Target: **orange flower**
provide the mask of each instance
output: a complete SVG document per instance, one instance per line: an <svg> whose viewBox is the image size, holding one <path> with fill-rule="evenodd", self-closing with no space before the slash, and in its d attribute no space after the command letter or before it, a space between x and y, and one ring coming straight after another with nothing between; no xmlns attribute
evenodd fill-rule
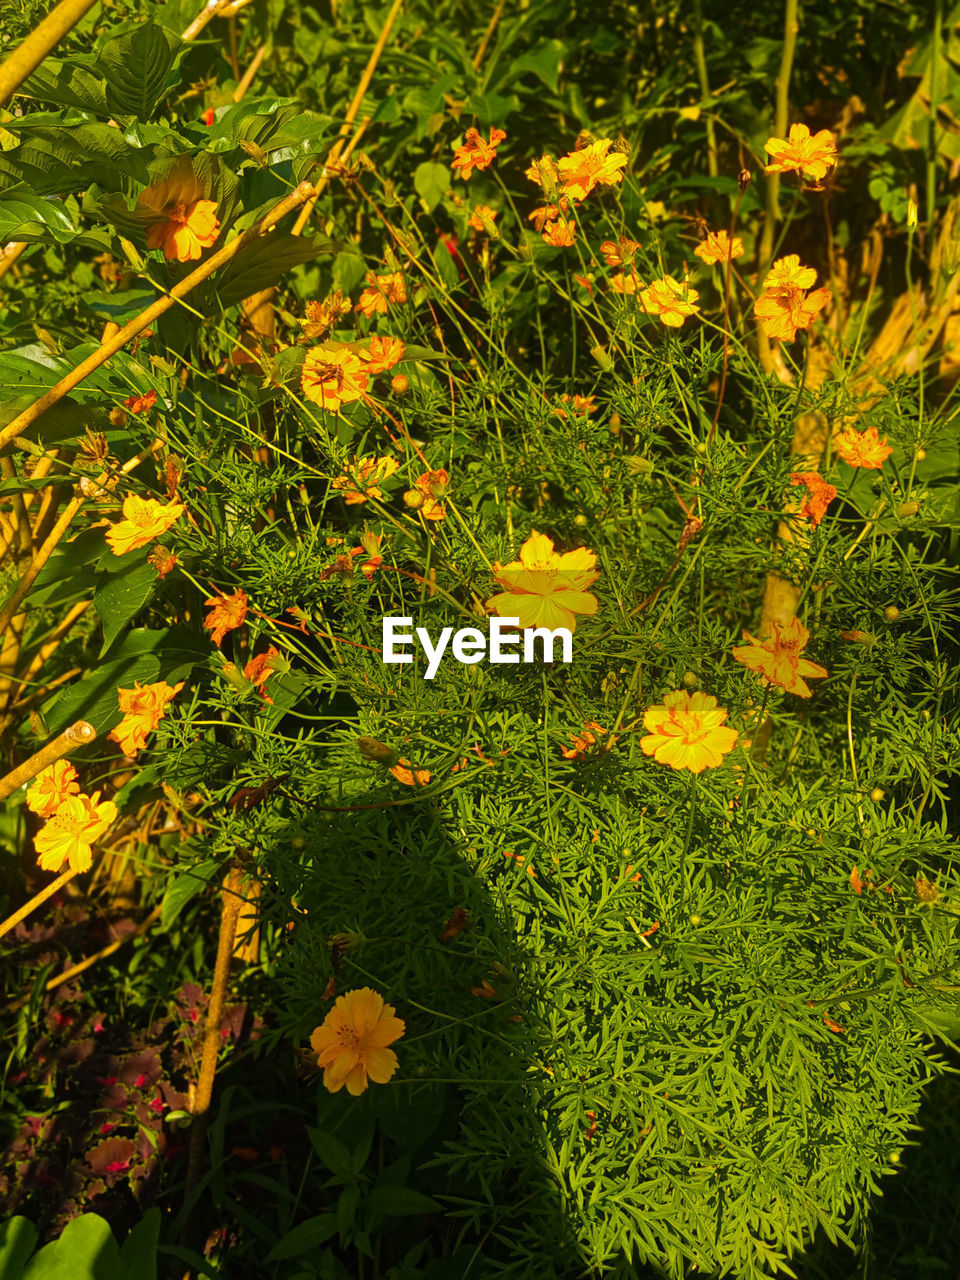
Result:
<svg viewBox="0 0 960 1280"><path fill-rule="evenodd" d="M528 215L526 220L532 222L537 232L542 232L547 224L554 222L567 213L569 208L569 200L564 197L555 204L546 204L535 209Z"/></svg>
<svg viewBox="0 0 960 1280"><path fill-rule="evenodd" d="M203 111L200 118L203 124L208 127L214 123L215 115L215 109L211 107Z"/></svg>
<svg viewBox="0 0 960 1280"><path fill-rule="evenodd" d="M144 499L129 493L122 505L123 519L107 530L105 538L113 553L119 556L141 547L168 530L179 518L185 509L185 505L173 503L165 505L154 499Z"/></svg>
<svg viewBox="0 0 960 1280"><path fill-rule="evenodd" d="M307 354L302 371L302 388L304 396L329 411L337 412L343 404L358 400L366 393L369 375L359 355L345 347L328 343L313 349Z"/></svg>
<svg viewBox="0 0 960 1280"><path fill-rule="evenodd" d="M544 242L555 247L567 247L575 243L575 224L572 220L560 219L556 221L548 222L544 228L542 235Z"/></svg>
<svg viewBox="0 0 960 1280"><path fill-rule="evenodd" d="M489 142L485 141L476 128L468 128L465 134L464 142L456 148L451 167L455 172L459 170L457 176L465 180L469 179L474 169L485 170L496 157L497 146L507 137L505 132L496 128L491 128Z"/></svg>
<svg viewBox="0 0 960 1280"><path fill-rule="evenodd" d="M405 1034L405 1022L395 1016L395 1008L384 1002L382 996L368 987L346 993L338 998L322 1024L311 1034L310 1043L318 1058L318 1066L324 1068L323 1084L329 1092L338 1092L345 1084L351 1096L358 1096L368 1087L369 1081L385 1083L391 1079L398 1065L396 1054L387 1047Z"/></svg>
<svg viewBox="0 0 960 1280"><path fill-rule="evenodd" d="M803 291L811 287L816 281L816 269L801 266L799 256L793 253L775 261L763 282L763 292L770 294L790 294L795 290Z"/></svg>
<svg viewBox="0 0 960 1280"><path fill-rule="evenodd" d="M81 794L68 796L35 837L35 848L39 855L38 864L43 870L59 871L66 860L74 873L87 871L92 863L91 846L103 835L117 816L117 805L111 801L99 803L101 792L97 791L90 795Z"/></svg>
<svg viewBox="0 0 960 1280"><path fill-rule="evenodd" d="M576 614L594 615L599 607L597 598L585 590L598 578L595 554L584 547L562 554L556 554L552 540L534 530L520 549L520 559L504 566L494 563L494 575L497 583L509 589L487 600L487 608L502 617L518 617L520 628L543 627L553 630L560 627L576 631Z"/></svg>
<svg viewBox="0 0 960 1280"><path fill-rule="evenodd" d="M792 487L803 486L808 490L798 513L801 517L810 519L815 526L820 524L830 504L837 497L837 489L828 483L817 473L791 473L790 482Z"/></svg>
<svg viewBox="0 0 960 1280"><path fill-rule="evenodd" d="M163 579L179 562L178 557L167 548L159 544L147 557L147 561L157 570L159 578Z"/></svg>
<svg viewBox="0 0 960 1280"><path fill-rule="evenodd" d="M626 237L620 237L616 242L608 240L601 243L600 252L608 266L621 266L631 262L640 244Z"/></svg>
<svg viewBox="0 0 960 1280"><path fill-rule="evenodd" d="M773 161L765 166L765 173L784 173L793 171L819 182L837 162L836 139L828 130L822 130L813 136L805 124L795 124L790 127L788 140L771 137L765 145L765 150L774 157Z"/></svg>
<svg viewBox="0 0 960 1280"><path fill-rule="evenodd" d="M596 401L593 395L585 396L578 394L571 396L565 393L560 396L561 403L571 406L574 416L583 417L592 415L596 410ZM566 419L568 415L566 409L558 408L554 410L554 415Z"/></svg>
<svg viewBox="0 0 960 1280"><path fill-rule="evenodd" d="M699 294L685 283L682 284L670 275L653 283L641 292L640 299L642 308L646 314L658 316L664 325L671 327L681 327L685 318L698 313L696 304Z"/></svg>
<svg viewBox="0 0 960 1280"><path fill-rule="evenodd" d="M216 216L217 202L202 198L202 188L187 159L182 158L165 179L146 188L138 197L137 212L147 222L146 243L149 249L161 249L166 260L189 261L199 259L204 249L214 245L221 227Z"/></svg>
<svg viewBox="0 0 960 1280"><path fill-rule="evenodd" d="M383 558L380 553L383 536L371 533L366 533L361 536L361 548L370 558L360 566L361 572L369 581L373 574L383 563Z"/></svg>
<svg viewBox="0 0 960 1280"><path fill-rule="evenodd" d="M264 687L266 682L275 669L272 664L271 660L279 655L279 650L271 644L267 650L253 657L245 666L243 670L244 677L254 683L266 703L272 704L272 699L265 694Z"/></svg>
<svg viewBox="0 0 960 1280"><path fill-rule="evenodd" d="M479 985L471 986L471 993L480 998L489 999L495 998L498 994L497 990L493 986L488 979L483 979Z"/></svg>
<svg viewBox="0 0 960 1280"><path fill-rule="evenodd" d="M711 265L720 262L726 262L744 255L743 240L739 237L734 237L732 244L726 230L708 232L706 237L694 250L695 255L707 264Z"/></svg>
<svg viewBox="0 0 960 1280"><path fill-rule="evenodd" d="M643 753L675 769L688 769L696 774L721 764L723 756L734 749L738 736L737 730L722 725L728 713L726 709L718 707L716 698L698 691L691 694L686 689L666 694L662 704L648 708L643 717L644 726L651 734L639 740Z"/></svg>
<svg viewBox="0 0 960 1280"><path fill-rule="evenodd" d="M754 310L764 332L770 338L782 341L794 341L798 329L807 330L819 312L831 298L829 288L823 287L806 294L799 288L776 293L764 293L756 301Z"/></svg>
<svg viewBox="0 0 960 1280"><path fill-rule="evenodd" d="M468 225L473 229L479 232L487 231L488 229L485 225L485 220L489 223L493 223L498 215L498 211L486 205L477 205L468 219Z"/></svg>
<svg viewBox="0 0 960 1280"><path fill-rule="evenodd" d="M54 815L63 801L80 790L76 768L68 761L61 759L41 771L32 781L25 797L27 806L32 812L43 818L48 818Z"/></svg>
<svg viewBox="0 0 960 1280"><path fill-rule="evenodd" d="M337 320L350 312L351 304L338 290L334 290L322 303L314 300L306 302L306 318L300 321L304 336L309 339L315 339L324 335Z"/></svg>
<svg viewBox="0 0 960 1280"><path fill-rule="evenodd" d="M589 749L597 744L597 735L606 735L607 731L594 721L589 721L584 724L582 732L578 735L570 735L573 748L561 747L561 752L564 758L574 761L581 761L586 759Z"/></svg>
<svg viewBox="0 0 960 1280"><path fill-rule="evenodd" d="M157 399L157 391L152 389L142 395L132 395L123 401L125 407L135 414L139 414L153 407Z"/></svg>
<svg viewBox="0 0 960 1280"><path fill-rule="evenodd" d="M623 295L631 295L637 292L637 280L635 274L626 275L620 271L609 278L609 287L616 293Z"/></svg>
<svg viewBox="0 0 960 1280"><path fill-rule="evenodd" d="M401 757L396 764L388 770L398 781L407 786L424 786L429 783L431 775L429 770L413 770L409 760Z"/></svg>
<svg viewBox="0 0 960 1280"><path fill-rule="evenodd" d="M368 374L373 375L383 372L393 367L404 358L405 350L404 343L395 337L372 335L369 341L369 349L365 352L360 352L361 358L365 360Z"/></svg>
<svg viewBox="0 0 960 1280"><path fill-rule="evenodd" d="M549 155L544 155L538 160L534 160L525 171L525 175L529 180L538 184L546 192L555 192L558 186L559 178L556 162Z"/></svg>
<svg viewBox="0 0 960 1280"><path fill-rule="evenodd" d="M355 505L366 501L370 498L380 499L383 495L378 483L394 474L399 468L399 462L386 456L379 458L361 458L356 460L352 474L346 474L333 480L332 487L343 495L345 502L349 505Z"/></svg>
<svg viewBox="0 0 960 1280"><path fill-rule="evenodd" d="M848 428L836 436L833 443L837 453L848 465L868 469L879 469L894 450L886 442L879 439L877 429L871 426L861 433L852 428Z"/></svg>
<svg viewBox="0 0 960 1280"><path fill-rule="evenodd" d="M185 686L183 681L171 687L164 681L142 686L139 681L134 681L134 689L118 689L119 709L124 713L124 717L108 736L119 744L122 754L130 757L146 745L147 735L154 730L164 716L167 704Z"/></svg>
<svg viewBox="0 0 960 1280"><path fill-rule="evenodd" d="M742 636L751 642L748 646L735 647L732 652L734 658L759 674L765 683L778 685L788 692L803 697L811 697L811 690L802 677L823 678L829 674L826 669L800 656L809 639L809 631L796 616L785 624L773 622L773 636L758 641L745 630Z"/></svg>
<svg viewBox="0 0 960 1280"><path fill-rule="evenodd" d="M610 185L622 181L623 175L621 171L627 164L627 156L618 152L608 154L613 143L612 139L602 139L560 158L558 165L562 192L578 199L584 199L599 185Z"/></svg>
<svg viewBox="0 0 960 1280"><path fill-rule="evenodd" d="M248 606L248 598L242 589L238 589L230 595L222 594L215 595L204 601L204 606L210 609L203 626L211 630L211 639L219 647L226 633L241 626L246 617Z"/></svg>
<svg viewBox="0 0 960 1280"><path fill-rule="evenodd" d="M442 469L426 472L415 481L415 487L423 496L424 501L419 509L423 517L428 520L437 521L443 520L446 515L445 506L438 500L446 494L449 478L446 469Z"/></svg>
<svg viewBox="0 0 960 1280"><path fill-rule="evenodd" d="M405 304L408 299L403 273L390 273L383 276L368 272L366 276L368 287L362 291L356 309L369 318L377 314L387 314L389 304Z"/></svg>

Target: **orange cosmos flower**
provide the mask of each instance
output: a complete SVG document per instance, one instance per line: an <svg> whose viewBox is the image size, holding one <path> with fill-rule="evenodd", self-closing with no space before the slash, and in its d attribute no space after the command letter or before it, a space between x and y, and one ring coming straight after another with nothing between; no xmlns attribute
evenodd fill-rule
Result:
<svg viewBox="0 0 960 1280"><path fill-rule="evenodd" d="M538 184L546 192L555 192L558 186L559 178L556 162L549 155L544 155L538 160L534 160L525 171L525 175L529 180Z"/></svg>
<svg viewBox="0 0 960 1280"><path fill-rule="evenodd" d="M157 570L159 578L162 579L180 563L178 557L167 548L159 544L147 557L147 561Z"/></svg>
<svg viewBox="0 0 960 1280"><path fill-rule="evenodd" d="M383 558L380 553L383 536L371 533L366 533L361 536L361 548L370 558L360 566L361 572L369 581L373 574L383 563Z"/></svg>
<svg viewBox="0 0 960 1280"><path fill-rule="evenodd" d="M124 407L135 414L139 414L153 407L157 399L157 391L152 389L142 395L132 395L123 401Z"/></svg>
<svg viewBox="0 0 960 1280"><path fill-rule="evenodd" d="M694 252L701 260L710 265L735 259L743 255L744 251L743 240L739 237L735 237L731 243L728 233L724 230L709 232L704 240L695 248Z"/></svg>
<svg viewBox="0 0 960 1280"><path fill-rule="evenodd" d="M38 864L43 870L59 871L66 861L74 873L87 871L92 863L91 847L106 831L116 818L118 812L116 804L111 801L100 803L100 790L90 795L81 794L68 796L35 837L35 848L39 855Z"/></svg>
<svg viewBox="0 0 960 1280"><path fill-rule="evenodd" d="M852 428L848 428L835 437L834 444L837 453L848 465L868 469L880 469L887 458L892 454L893 450L886 442L879 439L877 429L871 426L861 433Z"/></svg>
<svg viewBox="0 0 960 1280"><path fill-rule="evenodd" d="M631 295L637 292L637 280L635 274L626 275L620 271L609 278L609 287L616 293L623 295Z"/></svg>
<svg viewBox="0 0 960 1280"><path fill-rule="evenodd" d="M837 489L828 483L817 473L791 473L790 482L792 487L803 486L808 490L799 511L801 517L810 519L815 526L820 524L830 504L837 497Z"/></svg>
<svg viewBox="0 0 960 1280"><path fill-rule="evenodd" d="M356 460L351 474L346 474L333 480L332 485L334 489L340 492L348 505L355 505L366 501L370 498L380 499L383 495L379 483L395 473L399 468L399 464L395 459L388 457L362 458Z"/></svg>
<svg viewBox="0 0 960 1280"><path fill-rule="evenodd" d="M811 287L816 281L816 269L801 266L799 256L793 253L775 261L763 282L764 293L772 294L791 293L795 290L803 291Z"/></svg>
<svg viewBox="0 0 960 1280"><path fill-rule="evenodd" d="M48 818L54 815L63 801L71 795L79 792L78 775L74 766L68 761L61 759L41 771L32 781L25 797L27 806L32 812L43 818Z"/></svg>
<svg viewBox="0 0 960 1280"><path fill-rule="evenodd" d="M375 315L387 313L389 305L406 303L408 299L403 273L391 273L383 275L368 272L366 276L368 287L362 291L356 309L369 318Z"/></svg>
<svg viewBox="0 0 960 1280"><path fill-rule="evenodd" d="M670 327L681 327L685 318L698 313L697 301L699 294L685 283L682 284L670 275L653 283L640 293L641 306L646 314L658 316L663 324Z"/></svg>
<svg viewBox="0 0 960 1280"><path fill-rule="evenodd" d="M544 627L552 630L561 627L576 631L576 614L594 615L599 608L597 598L585 590L598 578L595 554L584 547L562 554L556 554L552 540L534 530L520 549L520 559L504 566L494 563L495 580L508 590L487 600L487 608L502 617L517 617L521 628Z"/></svg>
<svg viewBox="0 0 960 1280"><path fill-rule="evenodd" d="M451 166L458 176L465 180L469 179L474 169L485 170L496 157L497 146L507 137L505 132L496 128L491 128L489 142L485 141L476 128L469 128L465 134L464 141L455 151L455 155Z"/></svg>
<svg viewBox="0 0 960 1280"><path fill-rule="evenodd" d="M773 623L774 636L758 641L746 631L742 633L751 645L732 648L733 658L759 674L766 684L780 686L786 691L802 697L811 697L811 690L802 677L823 678L828 675L827 669L799 656L809 640L809 632L796 616L785 624Z"/></svg>
<svg viewBox="0 0 960 1280"><path fill-rule="evenodd" d="M179 518L185 509L185 505L173 503L165 505L154 499L144 499L129 493L122 504L123 519L107 530L105 538L113 553L119 556L141 547L168 530Z"/></svg>
<svg viewBox="0 0 960 1280"><path fill-rule="evenodd" d="M831 298L829 288L823 287L806 294L797 288L772 294L764 293L756 301L754 310L764 332L769 338L781 341L794 341L798 330L808 330L819 312Z"/></svg>
<svg viewBox="0 0 960 1280"><path fill-rule="evenodd" d="M334 290L322 303L314 300L308 301L306 305L306 318L300 321L304 337L310 339L321 337L332 327L337 320L350 312L351 304L338 290Z"/></svg>
<svg viewBox="0 0 960 1280"><path fill-rule="evenodd" d="M561 219L554 221L548 222L544 228L542 235L544 242L555 247L567 247L575 243L575 224L572 220Z"/></svg>
<svg viewBox="0 0 960 1280"><path fill-rule="evenodd" d="M621 171L627 164L627 156L618 152L608 155L613 139L602 139L560 158L558 165L562 192L577 199L584 199L599 185L610 185L622 181L623 175Z"/></svg>
<svg viewBox="0 0 960 1280"><path fill-rule="evenodd" d="M211 107L203 111L200 118L203 124L208 127L213 125L215 116L215 109Z"/></svg>
<svg viewBox="0 0 960 1280"><path fill-rule="evenodd" d="M778 173L795 172L819 182L837 162L837 150L834 135L827 130L822 130L813 136L805 124L795 124L790 127L788 140L771 137L765 145L765 150L774 157L773 161L765 166L765 173Z"/></svg>
<svg viewBox="0 0 960 1280"><path fill-rule="evenodd" d="M526 220L532 222L537 232L542 232L547 224L555 222L568 212L570 201L564 196L555 204L546 204L535 209L528 215Z"/></svg>
<svg viewBox="0 0 960 1280"><path fill-rule="evenodd" d="M361 358L366 361L367 373L371 376L385 371L393 367L404 358L405 350L403 342L396 338L389 336L382 337L375 335L370 338L368 351L360 353Z"/></svg>
<svg viewBox="0 0 960 1280"><path fill-rule="evenodd" d="M164 681L142 686L139 681L134 681L134 689L118 689L119 709L125 714L120 724L109 733L109 738L117 742L123 755L132 756L146 745L147 735L154 730L164 716L168 702L185 686L183 681L171 687Z"/></svg>
<svg viewBox="0 0 960 1280"><path fill-rule="evenodd" d="M401 783L408 786L424 786L429 783L431 775L429 770L415 770L411 767L410 760L401 757L396 764L388 770Z"/></svg>
<svg viewBox="0 0 960 1280"><path fill-rule="evenodd" d="M473 229L479 232L489 231L484 222L493 223L498 215L498 211L486 205L477 205L468 219L468 225Z"/></svg>
<svg viewBox="0 0 960 1280"><path fill-rule="evenodd" d="M594 395L585 396L578 394L571 396L565 393L560 396L561 403L570 406L574 414L579 417L586 417L592 415L596 410L596 400ZM554 411L554 415L566 419L568 415L566 410L558 407Z"/></svg>
<svg viewBox="0 0 960 1280"><path fill-rule="evenodd" d="M642 721L651 734L639 741L645 755L652 756L660 763L699 774L705 769L720 766L724 755L733 750L738 738L737 730L722 725L728 714L726 709L718 707L716 698L698 691L691 694L686 689L666 694L662 704L648 708Z"/></svg>
<svg viewBox="0 0 960 1280"><path fill-rule="evenodd" d="M640 244L626 237L621 237L615 242L607 240L600 245L600 252L608 266L621 266L631 262Z"/></svg>
<svg viewBox="0 0 960 1280"><path fill-rule="evenodd" d="M446 492L449 480L448 474L444 468L429 471L420 476L415 482L415 487L423 496L423 504L419 509L421 514L426 520L439 521L444 519L446 515L445 507L440 500Z"/></svg>
<svg viewBox="0 0 960 1280"><path fill-rule="evenodd" d="M318 1058L318 1065L324 1069L323 1084L329 1092L338 1092L345 1084L351 1096L359 1096L368 1086L370 1079L379 1084L388 1082L398 1067L397 1055L387 1047L405 1034L405 1022L395 1016L395 1007L385 1003L381 995L367 987L345 993L338 998L322 1024L311 1034L310 1043Z"/></svg>
<svg viewBox="0 0 960 1280"><path fill-rule="evenodd" d="M348 348L328 343L313 349L307 354L302 371L302 389L305 397L331 412L337 412L342 404L354 402L365 394L369 378L369 374L358 354Z"/></svg>
<svg viewBox="0 0 960 1280"><path fill-rule="evenodd" d="M146 235L147 248L161 249L166 260L187 261L199 259L204 249L214 245L221 227L216 216L217 202L202 198L202 188L187 159L181 159L165 179L146 188L138 197L137 213L149 223Z"/></svg>
<svg viewBox="0 0 960 1280"><path fill-rule="evenodd" d="M204 622L204 627L211 630L211 639L219 647L226 633L241 626L246 617L248 606L248 598L241 588L230 595L222 594L215 595L204 601L204 607L209 607L209 612Z"/></svg>
<svg viewBox="0 0 960 1280"><path fill-rule="evenodd" d="M265 694L264 687L267 680L274 670L271 660L279 656L279 650L271 644L266 651L255 656L246 664L243 670L244 677L254 683L266 703L272 704L272 699Z"/></svg>
<svg viewBox="0 0 960 1280"><path fill-rule="evenodd" d="M573 748L561 747L561 752L564 758L574 761L581 761L586 759L589 749L597 744L597 735L606 735L607 731L594 721L589 721L584 724L582 732L577 735L570 735Z"/></svg>

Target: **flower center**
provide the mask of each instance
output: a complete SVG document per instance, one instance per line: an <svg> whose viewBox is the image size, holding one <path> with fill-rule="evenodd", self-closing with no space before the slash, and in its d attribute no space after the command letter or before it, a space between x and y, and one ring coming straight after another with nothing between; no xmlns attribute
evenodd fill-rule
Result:
<svg viewBox="0 0 960 1280"><path fill-rule="evenodd" d="M351 1050L358 1050L360 1041L359 1036L353 1028L347 1027L341 1027L338 1032L341 1043L344 1049Z"/></svg>
<svg viewBox="0 0 960 1280"><path fill-rule="evenodd" d="M187 215L186 206L182 203L178 203L170 214L170 221L179 225L185 225L187 222Z"/></svg>

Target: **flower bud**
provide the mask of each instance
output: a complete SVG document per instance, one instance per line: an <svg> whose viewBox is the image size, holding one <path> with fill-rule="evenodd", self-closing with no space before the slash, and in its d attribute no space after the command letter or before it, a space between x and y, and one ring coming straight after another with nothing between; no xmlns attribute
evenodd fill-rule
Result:
<svg viewBox="0 0 960 1280"><path fill-rule="evenodd" d="M863 644L874 644L876 637L872 634L862 630L841 630L840 636L847 641Z"/></svg>
<svg viewBox="0 0 960 1280"><path fill-rule="evenodd" d="M622 421L619 414L613 413L610 417L608 426L611 434L615 435L620 434L622 427Z"/></svg>
<svg viewBox="0 0 960 1280"><path fill-rule="evenodd" d="M578 513L574 518L574 523L577 527L582 528L586 527L589 522L587 516L582 513Z"/></svg>
<svg viewBox="0 0 960 1280"><path fill-rule="evenodd" d="M900 609L892 605L885 608L883 614L885 620L892 623L898 619L900 615Z"/></svg>
<svg viewBox="0 0 960 1280"><path fill-rule="evenodd" d="M406 394L409 389L409 378L403 374L395 374L391 381L391 388L394 394L401 396Z"/></svg>
<svg viewBox="0 0 960 1280"><path fill-rule="evenodd" d="M869 794L869 799L875 803L879 803L885 798L885 790L879 787L874 787Z"/></svg>
<svg viewBox="0 0 960 1280"><path fill-rule="evenodd" d="M920 508L920 504L915 501L909 501L901 504L897 507L896 512L897 516L901 518L907 518L916 515Z"/></svg>
<svg viewBox="0 0 960 1280"><path fill-rule="evenodd" d="M124 428L127 424L127 415L124 409L116 407L109 412L109 420L112 425L119 428Z"/></svg>
<svg viewBox="0 0 960 1280"><path fill-rule="evenodd" d="M741 194L745 192L750 184L751 180L751 175L750 171L746 169L742 169L738 174L738 184Z"/></svg>
<svg viewBox="0 0 960 1280"><path fill-rule="evenodd" d="M689 923L694 926L698 926L702 921L702 916L694 914L689 917Z"/></svg>
<svg viewBox="0 0 960 1280"><path fill-rule="evenodd" d="M907 203L907 218L906 222L907 228L911 230L917 227L918 223L918 207L915 201L911 199Z"/></svg>
<svg viewBox="0 0 960 1280"><path fill-rule="evenodd" d="M684 674L682 680L683 685L690 690L698 687L699 679L696 673L688 669Z"/></svg>
<svg viewBox="0 0 960 1280"><path fill-rule="evenodd" d="M926 459L927 455L926 450L921 448L916 451L916 457L917 461L922 461Z"/></svg>
<svg viewBox="0 0 960 1280"><path fill-rule="evenodd" d="M301 851L307 847L307 841L305 837L301 835L296 835L290 839L291 848L297 851Z"/></svg>
<svg viewBox="0 0 960 1280"><path fill-rule="evenodd" d="M397 762L399 755L397 751L373 737L365 736L357 739L357 746L360 753L366 759L391 766Z"/></svg>
<svg viewBox="0 0 960 1280"><path fill-rule="evenodd" d="M403 502L410 510L418 510L424 506L424 496L418 489L411 489L403 492Z"/></svg>

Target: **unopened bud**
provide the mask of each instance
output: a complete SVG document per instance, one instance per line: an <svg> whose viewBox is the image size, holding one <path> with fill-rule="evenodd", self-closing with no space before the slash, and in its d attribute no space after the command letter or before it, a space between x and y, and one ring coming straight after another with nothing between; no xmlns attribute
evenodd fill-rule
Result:
<svg viewBox="0 0 960 1280"><path fill-rule="evenodd" d="M399 752L373 737L365 736L357 739L357 747L361 755L366 759L390 766L394 765L399 758Z"/></svg>
<svg viewBox="0 0 960 1280"><path fill-rule="evenodd" d="M599 344L591 348L590 353L593 358L603 371L609 371L614 367L614 363L605 348Z"/></svg>
<svg viewBox="0 0 960 1280"><path fill-rule="evenodd" d="M915 201L909 199L907 205L907 228L912 230L917 227L918 221L918 207Z"/></svg>
<svg viewBox="0 0 960 1280"><path fill-rule="evenodd" d="M885 608L883 613L884 619L888 622L894 622L900 617L900 609L892 605Z"/></svg>
<svg viewBox="0 0 960 1280"><path fill-rule="evenodd" d="M400 396L405 395L409 389L409 378L403 374L395 374L391 381L391 388L394 394Z"/></svg>
<svg viewBox="0 0 960 1280"><path fill-rule="evenodd" d="M619 414L614 413L610 415L609 424L609 432L614 435L620 434L622 427L622 421Z"/></svg>
<svg viewBox="0 0 960 1280"><path fill-rule="evenodd" d="M906 518L917 514L920 508L920 504L915 501L909 501L899 505L896 510L896 514L901 518Z"/></svg>
<svg viewBox="0 0 960 1280"><path fill-rule="evenodd" d="M411 489L404 492L403 497L404 504L411 510L418 510L424 506L424 496L418 489Z"/></svg>
<svg viewBox="0 0 960 1280"><path fill-rule="evenodd" d="M926 459L927 455L926 450L920 447L916 452L916 457L917 461L922 461Z"/></svg>
<svg viewBox="0 0 960 1280"><path fill-rule="evenodd" d="M578 513L574 518L574 523L577 527L582 528L586 527L589 523L588 518L584 513Z"/></svg>
<svg viewBox="0 0 960 1280"><path fill-rule="evenodd" d="M696 673L688 669L684 674L682 680L683 685L690 690L698 687L699 679Z"/></svg>
<svg viewBox="0 0 960 1280"><path fill-rule="evenodd" d="M883 788L875 787L869 792L869 799L874 803L879 803L885 798L885 792Z"/></svg>
<svg viewBox="0 0 960 1280"><path fill-rule="evenodd" d="M112 425L119 428L126 427L128 418L125 410L119 407L116 407L109 412L109 420Z"/></svg>
<svg viewBox="0 0 960 1280"><path fill-rule="evenodd" d="M698 926L702 921L702 916L695 914L689 917L689 923L694 926Z"/></svg>
<svg viewBox="0 0 960 1280"><path fill-rule="evenodd" d="M871 633L861 630L849 630L845 631L840 631L840 637L847 641L863 644L873 644L875 641L875 636Z"/></svg>
<svg viewBox="0 0 960 1280"><path fill-rule="evenodd" d="M738 174L738 184L741 194L745 192L750 184L751 180L751 175L750 171L746 169L742 169Z"/></svg>

